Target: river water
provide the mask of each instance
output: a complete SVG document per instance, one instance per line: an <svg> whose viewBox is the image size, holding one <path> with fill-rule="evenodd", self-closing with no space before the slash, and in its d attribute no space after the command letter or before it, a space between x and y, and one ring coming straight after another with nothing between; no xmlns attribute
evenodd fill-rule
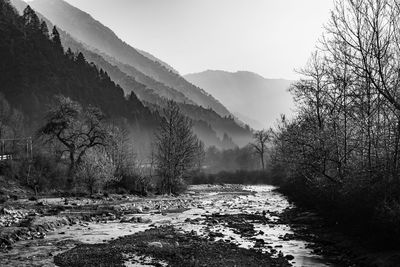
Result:
<svg viewBox="0 0 400 267"><path fill-rule="evenodd" d="M163 214L152 212L140 214L143 220L150 219L152 223L122 223L118 222L98 223L85 223L61 228L51 233L44 239L23 241L16 243L13 249L6 253L0 253L0 266L55 266L53 262L53 256L69 249L80 243L101 243L122 236L131 234L148 229L153 226L166 225L170 224L183 231L194 231L203 236L207 236L210 231L222 233L223 237L216 238L227 240L236 244L241 247L248 248L254 247L255 243L252 239L241 236L225 225L215 225L211 227L206 222L205 215L217 214L245 214L262 213L272 221L279 219L275 216L291 206L285 196L275 191L273 186L247 186L246 190L254 192L250 194L218 192L200 193L189 197L196 199L187 211L179 212L174 212ZM261 249L276 254L280 251L285 255L291 254L295 258L290 262L295 266L331 266L321 257L308 248L310 244L301 240L287 240L282 237L293 232L289 225L281 224L254 224L255 229L261 233L253 237L264 240L266 245ZM150 266L127 261L126 266Z"/></svg>

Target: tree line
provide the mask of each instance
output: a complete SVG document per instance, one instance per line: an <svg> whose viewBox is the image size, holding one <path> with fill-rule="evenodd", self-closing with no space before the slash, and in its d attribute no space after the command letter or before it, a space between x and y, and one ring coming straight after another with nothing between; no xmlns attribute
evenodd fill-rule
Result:
<svg viewBox="0 0 400 267"><path fill-rule="evenodd" d="M335 213L334 217L342 221L346 220L359 223L364 226L388 232L388 236L399 236L400 230L400 104L400 42L400 4L394 0L336 0L331 16L317 49L311 57L306 67L300 71L303 77L290 88L297 104L298 115L294 119L288 120L283 116L278 127L273 133L273 158L275 165L284 170L284 185L290 193L303 201L318 207L325 212Z"/></svg>
<svg viewBox="0 0 400 267"><path fill-rule="evenodd" d="M178 188L173 185L181 183L189 169L195 168L194 158L201 155L202 144L192 132L191 121L183 116L175 103L169 102L162 114L151 111L142 104L133 92L126 97L121 87L114 83L105 71L86 61L82 53L63 49L57 27L49 31L45 22L40 20L34 11L28 6L21 17L7 0L0 0L0 54L2 59L0 63L1 102L0 113L0 139L15 139L22 136L32 136L34 140L34 159L0 162L0 173L18 179L38 192L46 190L70 192L85 191L91 193L113 189L134 192L145 193L153 189L162 193L178 193ZM153 152L148 154L155 155L151 170L143 158L138 158L136 154L144 144L148 144L154 142ZM169 145L169 150L162 154L160 145L156 150L158 142ZM148 179L154 179L151 184Z"/></svg>

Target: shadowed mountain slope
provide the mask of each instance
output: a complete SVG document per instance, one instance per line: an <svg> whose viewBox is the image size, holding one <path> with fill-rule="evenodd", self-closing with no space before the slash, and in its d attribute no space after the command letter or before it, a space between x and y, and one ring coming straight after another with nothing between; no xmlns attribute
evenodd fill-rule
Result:
<svg viewBox="0 0 400 267"><path fill-rule="evenodd" d="M194 123L196 133L207 146L214 145L221 148L232 148L226 146L226 142L222 142L224 134L228 134L233 139L235 143L241 146L245 145L251 140L251 134L249 130L240 126L230 118L223 118L211 109L206 109L198 106L184 95L172 88L166 86L145 75L130 65L124 64L100 51L98 49L94 49L83 43L78 41L65 31L59 28L61 40L65 48L70 48L74 51L83 53L88 62L92 62L102 69L106 71L113 81L120 85L127 95L134 92L144 104L150 107L154 111L161 112L163 107L165 107L168 99L173 99L179 103L184 114L192 119ZM18 9L21 14L23 10L28 4L20 0L12 0L13 5ZM41 18L47 22L49 26L53 24L39 13L38 14Z"/></svg>
<svg viewBox="0 0 400 267"><path fill-rule="evenodd" d="M150 143L154 130L158 127L160 118L158 114L145 107L133 92L126 97L120 86L115 83L105 71L92 64L87 62L82 54L68 52L64 52L58 33L49 31L47 25L39 19L33 10L26 12L21 17L17 12L7 1L0 0L0 74L0 91L13 107L22 111L32 129L36 129L43 121L45 112L55 96L61 94L79 102L84 106L92 105L100 108L105 114L108 119L116 123L121 123L128 126L135 138L142 138L143 142L137 146L138 150L145 151Z"/></svg>
<svg viewBox="0 0 400 267"><path fill-rule="evenodd" d="M69 33L75 38L93 48L97 49L120 62L124 64L129 65L147 76L152 78L157 81L182 93L188 98L197 104L207 108L211 108L222 116L227 116L232 114L218 101L201 89L188 82L181 76L174 71L165 67L160 61L154 61L155 57L148 58L148 53L140 52L123 41L111 30L93 18L88 14L76 8L61 0L35 0L29 3L33 8L45 16L55 24Z"/></svg>

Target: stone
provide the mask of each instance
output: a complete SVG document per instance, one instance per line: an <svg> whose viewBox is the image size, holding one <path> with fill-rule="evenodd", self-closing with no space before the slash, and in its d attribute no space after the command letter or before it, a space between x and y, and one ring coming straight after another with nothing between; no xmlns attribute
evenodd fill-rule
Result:
<svg viewBox="0 0 400 267"><path fill-rule="evenodd" d="M155 241L157 242L152 242L148 243L148 247L151 247L162 248L163 246L161 242L159 242Z"/></svg>
<svg viewBox="0 0 400 267"><path fill-rule="evenodd" d="M142 219L142 223L146 223L145 224L153 222L152 221L152 220L148 218L144 219Z"/></svg>
<svg viewBox="0 0 400 267"><path fill-rule="evenodd" d="M131 218L130 220L129 217L125 216L121 218L120 223L127 223L131 222Z"/></svg>
<svg viewBox="0 0 400 267"><path fill-rule="evenodd" d="M286 259L290 261L294 259L294 256L289 254L285 256Z"/></svg>
<svg viewBox="0 0 400 267"><path fill-rule="evenodd" d="M143 208L141 206L137 206L139 207L136 207L135 212L138 213L143 213Z"/></svg>

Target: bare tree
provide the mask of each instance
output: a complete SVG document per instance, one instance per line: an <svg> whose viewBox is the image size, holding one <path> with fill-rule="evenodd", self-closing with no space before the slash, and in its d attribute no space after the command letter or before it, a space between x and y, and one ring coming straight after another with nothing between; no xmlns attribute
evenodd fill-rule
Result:
<svg viewBox="0 0 400 267"><path fill-rule="evenodd" d="M193 132L192 127L192 123L190 119L181 114L179 107L175 102L169 101L165 110L164 108L164 117L161 123L160 128L156 136L156 168L158 173L162 180L160 190L165 193L178 193L180 187L183 183L183 179L189 170L195 167L197 162L198 156L202 154L201 151L203 147L197 137Z"/></svg>
<svg viewBox="0 0 400 267"><path fill-rule="evenodd" d="M103 121L104 117L101 111L95 107L90 107L83 109L79 103L62 96L57 96L54 104L48 112L45 125L39 130L39 134L43 137L46 143L55 143L62 146L61 154L68 153L69 162L69 178L73 177L75 169L82 161L85 154L89 149L99 147L104 147L108 144L109 134Z"/></svg>
<svg viewBox="0 0 400 267"><path fill-rule="evenodd" d="M293 168L293 172L302 174L307 180L317 184L326 179L337 186L344 185L359 175L364 179L372 179L378 177L383 180L400 181L400 93L398 89L400 85L400 3L395 0L336 0L334 9L320 48L312 57L306 68L300 72L304 77L290 88L300 109L298 115L293 121L280 124L280 134L274 136L275 151L281 151L280 159Z"/></svg>
<svg viewBox="0 0 400 267"><path fill-rule="evenodd" d="M325 48L335 54L346 55L336 59L346 59L354 68L358 73L366 75L374 87L390 104L395 110L400 110L400 95L397 89L400 82L400 77L398 73L400 62L399 29L400 17L400 13L398 1L394 0L359 0L349 1L337 0L335 9L332 13L331 23L327 26L328 33L328 37L324 39L326 44ZM349 49L344 50L339 46L337 46L338 42L344 45Z"/></svg>
<svg viewBox="0 0 400 267"><path fill-rule="evenodd" d="M109 131L111 136L108 141L107 151L111 156L113 162L115 166L115 177L122 177L125 175L130 174L134 170L136 166L136 155L134 151L134 146L133 141L128 132L127 128L123 128L115 126L109 128Z"/></svg>
<svg viewBox="0 0 400 267"><path fill-rule="evenodd" d="M116 182L120 179L114 176L115 172L115 166L112 161L111 157L106 153L104 149L92 149L85 154L82 161L77 168L75 175L79 178L79 182L84 184L92 196L96 191L101 190L107 184L112 182Z"/></svg>
<svg viewBox="0 0 400 267"><path fill-rule="evenodd" d="M366 155L368 170L374 169L373 164L383 166L382 161L386 161L384 165L391 174L386 176L399 180L400 144L400 93L398 89L400 85L400 77L399 73L400 65L400 6L398 0L355 0L351 1L337 0L335 8L332 12L331 20L327 27L327 32L323 42L323 48L332 59L344 66L348 66L356 77L358 84L357 88L353 89L345 102L350 104L351 96L357 96L359 104L357 108L362 108L357 117L363 119L364 123L360 125L360 135L366 144L367 148L363 145L357 149L362 156ZM343 114L348 115L355 114L352 112ZM352 148L348 147L346 155ZM351 138L344 138L345 142Z"/></svg>
<svg viewBox="0 0 400 267"><path fill-rule="evenodd" d="M258 155L259 155L262 168L263 172L265 169L265 157L267 149L267 143L270 139L269 133L265 130L255 131L253 138L254 138L254 142L252 144L253 147Z"/></svg>

